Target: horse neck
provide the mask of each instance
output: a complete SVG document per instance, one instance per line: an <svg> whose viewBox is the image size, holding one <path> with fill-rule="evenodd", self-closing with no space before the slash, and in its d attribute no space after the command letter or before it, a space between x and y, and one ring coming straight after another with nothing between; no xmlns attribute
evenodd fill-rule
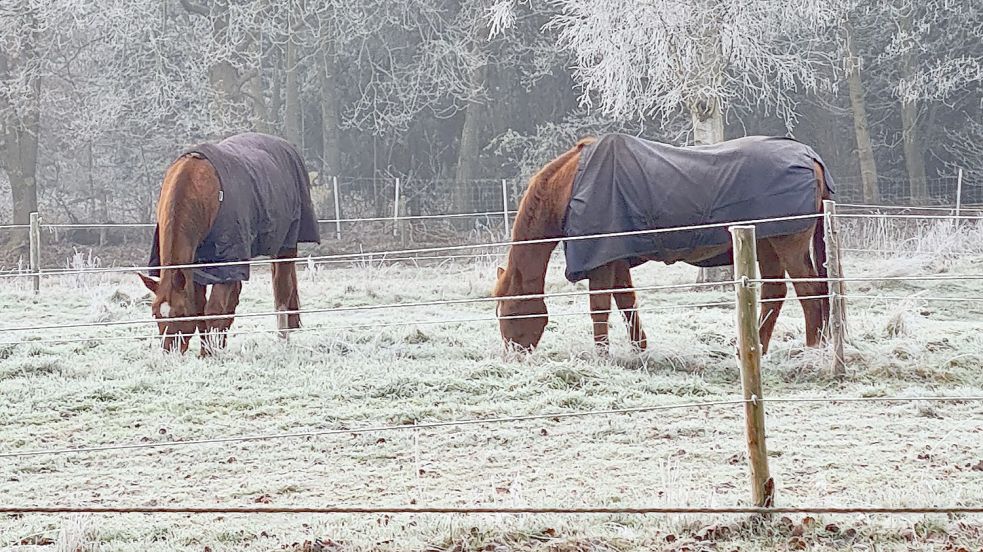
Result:
<svg viewBox="0 0 983 552"><path fill-rule="evenodd" d="M539 240L563 237L563 220L572 187L561 186L550 189L540 186L536 189L530 189L520 206L513 231L513 241ZM510 294L542 294L545 287L545 277L551 255L559 241L550 241L542 243L512 245L509 254L508 269L519 273L513 275L511 288Z"/></svg>
<svg viewBox="0 0 983 552"><path fill-rule="evenodd" d="M194 262L198 246L205 238L213 223L218 210L218 183L205 172L201 170L201 164L208 161L191 158L183 158L172 166L165 178L157 211L160 259L161 266L187 264Z"/></svg>

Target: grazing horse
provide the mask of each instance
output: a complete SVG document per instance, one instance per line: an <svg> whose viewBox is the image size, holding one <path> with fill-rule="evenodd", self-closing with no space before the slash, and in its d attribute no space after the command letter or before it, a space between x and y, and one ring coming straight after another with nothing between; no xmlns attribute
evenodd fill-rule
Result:
<svg viewBox="0 0 983 552"><path fill-rule="evenodd" d="M158 323L163 349L186 351L195 332L200 332L202 357L225 346L244 280L249 280L249 260L262 255L288 260L297 257L297 243L319 243L320 239L310 196L309 174L298 151L282 138L256 133L245 133L230 137L218 143L201 144L185 152L166 170L157 207L157 221L149 266L159 268L139 277L153 294L152 312ZM294 262L275 262L271 268L276 311L286 311L276 317L281 337L286 337L288 330L300 327L299 307L297 278ZM203 263L241 263L191 268L171 268L167 267ZM230 315L223 318L186 321L170 319L214 315Z"/></svg>
<svg viewBox="0 0 983 552"><path fill-rule="evenodd" d="M501 334L507 346L530 351L538 345L549 319L544 298L505 298L543 294L547 267L552 251L563 238L804 215L822 214L822 201L832 193L824 163L811 148L789 138L751 136L708 146L674 147L620 134L608 134L599 139L585 138L532 176L514 222L512 242L557 239L540 243L511 245L506 266L499 268L495 292ZM589 279L589 301L595 344L602 352L608 348L608 320L612 297L625 318L631 343L644 351L648 340L639 320L634 291L602 292L633 287L630 269L647 261L682 262L703 267L728 265L733 257L730 234L725 226L695 230L564 241L567 280ZM769 279L826 277L822 217L757 223L757 250L761 278ZM794 282L805 316L807 346L818 346L829 312L826 282ZM772 281L762 285L763 308L758 328L763 348L766 353L786 292L786 284Z"/></svg>

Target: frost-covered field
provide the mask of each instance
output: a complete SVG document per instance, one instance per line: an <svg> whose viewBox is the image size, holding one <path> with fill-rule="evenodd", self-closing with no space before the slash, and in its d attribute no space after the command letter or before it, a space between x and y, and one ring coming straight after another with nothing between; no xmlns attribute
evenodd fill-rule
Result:
<svg viewBox="0 0 983 552"><path fill-rule="evenodd" d="M524 361L503 359L495 320L439 324L439 320L493 317L492 303L306 315L306 330L283 342L261 332L233 336L227 353L212 359L163 355L150 340L0 345L0 452L347 428L352 432L322 437L0 459L0 505L201 506L721 506L746 504L749 494L740 405L375 433L359 427L734 399L740 395L731 307L661 310L666 306L728 301L731 290L641 293L643 320L652 350L640 356L628 349L621 320L615 320L613 353L607 359L593 355L587 314L552 318L540 350ZM980 548L983 517L838 515L773 519L753 532L739 516L158 515L0 517L0 549L73 551L390 550L588 550L840 548L891 550ZM772 403L767 408L767 434L778 505L876 506L981 505L983 495L983 403L871 403ZM764 368L764 393L770 397L983 395L983 281L851 283L851 295L976 297L977 301L853 300L850 304L849 378L842 384L828 376L823 352L803 349L801 311L797 303L787 304ZM300 274L303 308L353 306L485 296L493 285L494 263L337 266ZM25 281L0 287L2 327L146 318L145 292L133 274L44 280L41 298L34 298ZM868 256L849 254L847 273L885 275L983 273L983 257L930 255ZM139 335L156 332L150 325L34 333L0 333L0 340ZM692 282L693 268L649 265L635 270L637 286ZM272 303L268 273L256 269L238 311L269 311ZM587 297L552 299L550 312L584 312ZM272 318L236 319L238 330L270 329ZM572 290L555 262L547 290Z"/></svg>

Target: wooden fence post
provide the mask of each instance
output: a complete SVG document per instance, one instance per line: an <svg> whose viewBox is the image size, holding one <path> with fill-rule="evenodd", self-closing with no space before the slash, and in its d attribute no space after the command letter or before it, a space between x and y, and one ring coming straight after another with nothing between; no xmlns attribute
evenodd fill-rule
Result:
<svg viewBox="0 0 983 552"><path fill-rule="evenodd" d="M734 251L734 274L737 281L736 291L739 358L744 400L746 438L748 447L753 504L758 507L770 507L774 505L774 482L769 472L765 433L765 417L762 397L760 367L761 361L761 347L758 330L759 287L748 280L756 279L758 274L755 231L754 226L731 226Z"/></svg>
<svg viewBox="0 0 983 552"><path fill-rule="evenodd" d="M846 330L845 299L845 285L842 280L843 276L841 260L841 253L836 205L835 201L823 200L824 216L824 237L826 248L826 266L828 278L827 282L830 309L829 326L826 331L833 347L832 373L835 378L843 378L846 374L844 347Z"/></svg>
<svg viewBox="0 0 983 552"><path fill-rule="evenodd" d="M333 189L334 205L336 224L336 239L341 240L341 221L340 202L338 180L338 176L333 176Z"/></svg>
<svg viewBox="0 0 983 552"><path fill-rule="evenodd" d="M38 212L30 212L30 219L29 244L29 260L30 270L32 274L33 288L35 294L39 293L40 285L40 218Z"/></svg>

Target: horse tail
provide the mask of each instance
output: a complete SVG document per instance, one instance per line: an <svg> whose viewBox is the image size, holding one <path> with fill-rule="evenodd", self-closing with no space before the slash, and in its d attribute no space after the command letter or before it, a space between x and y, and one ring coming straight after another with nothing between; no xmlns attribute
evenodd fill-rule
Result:
<svg viewBox="0 0 983 552"><path fill-rule="evenodd" d="M816 170L819 202L817 211L819 215L812 239L814 264L819 278L828 278L828 262L825 237L825 210L822 201L829 198L829 191L826 185L825 171L822 165L816 162ZM820 283L821 295L825 296L821 299L822 310L822 324L824 328L828 324L830 316L829 282L825 280Z"/></svg>

